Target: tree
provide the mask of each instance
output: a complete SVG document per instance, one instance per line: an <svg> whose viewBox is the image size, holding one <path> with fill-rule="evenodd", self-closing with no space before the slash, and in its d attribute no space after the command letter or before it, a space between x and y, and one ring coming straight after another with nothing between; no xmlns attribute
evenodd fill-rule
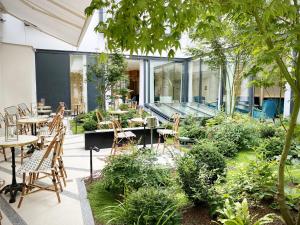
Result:
<svg viewBox="0 0 300 225"><path fill-rule="evenodd" d="M124 58L121 54L117 53L112 54L109 58L107 55L102 53L96 56L96 63L91 65L87 65L87 74L88 80L94 83L96 87L98 94L97 98L98 108L103 111L105 111L106 94L109 90L113 94L121 94L124 92L124 88L120 88L120 82L125 81L127 77L125 73L126 69L126 64Z"/></svg>
<svg viewBox="0 0 300 225"><path fill-rule="evenodd" d="M264 67L275 64L283 77L291 87L294 97L294 104L279 165L278 192L278 201L282 215L287 225L300 225L300 216L296 219L293 218L285 202L284 182L285 178L284 174L286 162L295 128L300 106L300 31L299 0L197 0L171 0L167 1L161 0L92 0L91 4L86 10L86 14L91 15L93 10L105 7L109 16L107 22L100 22L96 28L96 31L103 32L107 40L109 49L114 49L119 46L122 50L127 50L134 52L140 51L145 53L166 50L169 52L169 56L173 56L176 49L180 47L180 38L183 33L195 27L200 26L202 21L211 20L216 15L201 17L209 12L217 12L222 19L231 23L236 27L239 32L237 37L240 44L240 48L246 48L255 64Z"/></svg>

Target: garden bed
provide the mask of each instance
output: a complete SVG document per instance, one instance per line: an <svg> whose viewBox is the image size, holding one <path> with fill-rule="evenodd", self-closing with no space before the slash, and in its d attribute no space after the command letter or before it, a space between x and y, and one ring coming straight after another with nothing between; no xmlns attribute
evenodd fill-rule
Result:
<svg viewBox="0 0 300 225"><path fill-rule="evenodd" d="M233 219L242 218L247 218L250 225L263 216L266 221L274 221L266 224L283 225L281 221L269 213L278 213L278 206L276 202L277 186L278 155L280 154L284 140L284 133L282 128L273 124L261 123L244 116L238 115L234 118L228 118L222 114L205 122L189 118L182 122L180 130L184 135L197 140L196 144L190 149L186 149L172 156L173 163L169 165L163 164L157 159L168 153L148 151L139 152L133 147L133 154L120 155L110 158L107 165L102 172L101 179L88 186L88 195L95 218L98 224L117 224L162 225L189 225L211 225L213 220L219 221L222 225L227 218L226 212L231 211ZM286 200L291 208L294 215L298 209L297 203L300 195L298 187L300 179L299 150L299 143L295 140L292 146L286 171ZM242 207L246 210L238 211L238 207ZM250 213L246 214L249 208Z"/></svg>

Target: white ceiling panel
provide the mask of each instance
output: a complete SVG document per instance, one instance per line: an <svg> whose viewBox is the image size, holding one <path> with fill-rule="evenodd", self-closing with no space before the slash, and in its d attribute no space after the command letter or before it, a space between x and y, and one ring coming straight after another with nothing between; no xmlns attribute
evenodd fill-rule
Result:
<svg viewBox="0 0 300 225"><path fill-rule="evenodd" d="M17 18L34 26L38 29L48 34L66 42L74 46L79 46L81 40L91 19L87 18L84 13L85 8L90 4L91 0L0 0L0 7L5 8L3 10Z"/></svg>

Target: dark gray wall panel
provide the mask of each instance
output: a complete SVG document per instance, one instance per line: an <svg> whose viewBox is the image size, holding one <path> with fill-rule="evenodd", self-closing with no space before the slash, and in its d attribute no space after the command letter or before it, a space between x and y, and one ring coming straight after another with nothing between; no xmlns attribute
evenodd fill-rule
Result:
<svg viewBox="0 0 300 225"><path fill-rule="evenodd" d="M51 106L54 111L57 107L59 102L63 100L69 109L70 107L70 60L69 53L65 52L43 51L36 51L36 78L37 98L38 102L41 98L45 98L46 104Z"/></svg>

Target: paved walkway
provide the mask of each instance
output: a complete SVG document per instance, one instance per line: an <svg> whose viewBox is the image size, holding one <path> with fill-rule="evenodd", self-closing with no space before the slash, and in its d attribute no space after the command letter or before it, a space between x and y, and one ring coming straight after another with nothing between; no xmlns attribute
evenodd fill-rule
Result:
<svg viewBox="0 0 300 225"><path fill-rule="evenodd" d="M20 210L17 206L20 194L18 195L17 202L12 204L8 204L9 195L0 194L0 209L4 217L2 221L2 225L87 225L94 225L94 223L89 204L86 197L86 193L82 178L89 176L89 151L84 150L84 135L67 135L65 139L64 150L64 155L63 157L68 176L67 185L61 195L61 204L57 202L56 194L53 192L42 191L25 197ZM0 177L5 179L6 183L11 183L11 161L5 162L1 153L0 158ZM101 150L99 153L93 152L94 168L96 170L103 168L105 157L110 154L110 149ZM20 158L17 156L17 169L20 165ZM22 177L17 177L20 182ZM10 153L7 148L7 153Z"/></svg>

